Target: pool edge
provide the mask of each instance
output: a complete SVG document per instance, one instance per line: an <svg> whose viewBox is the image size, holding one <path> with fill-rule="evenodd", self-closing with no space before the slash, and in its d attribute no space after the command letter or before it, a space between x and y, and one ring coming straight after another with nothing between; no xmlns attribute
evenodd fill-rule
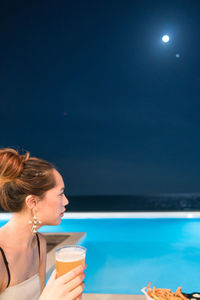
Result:
<svg viewBox="0 0 200 300"><path fill-rule="evenodd" d="M96 212L76 213L72 213L68 212L64 214L63 219L107 219L114 218L118 219L127 218L139 218L137 219L144 218L148 219L155 218L191 218L189 219L196 218L200 218L200 212L192 211L178 211L174 212ZM0 220L7 220L11 217L11 213L7 213L3 212L4 213L0 213Z"/></svg>

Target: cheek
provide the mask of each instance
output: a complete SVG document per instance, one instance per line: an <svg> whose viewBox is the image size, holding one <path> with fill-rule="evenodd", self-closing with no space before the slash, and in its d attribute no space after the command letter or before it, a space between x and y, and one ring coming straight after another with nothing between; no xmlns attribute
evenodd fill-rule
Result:
<svg viewBox="0 0 200 300"><path fill-rule="evenodd" d="M60 224L61 220L60 219L60 215L62 212L62 199L61 199L56 196L49 198L44 200L44 201L39 203L38 210L39 213L40 211L40 216L42 220L44 223L53 224Z"/></svg>
<svg viewBox="0 0 200 300"><path fill-rule="evenodd" d="M53 201L51 204L50 210L51 210L52 215L60 215L62 211L62 205L60 199L56 200L58 201Z"/></svg>

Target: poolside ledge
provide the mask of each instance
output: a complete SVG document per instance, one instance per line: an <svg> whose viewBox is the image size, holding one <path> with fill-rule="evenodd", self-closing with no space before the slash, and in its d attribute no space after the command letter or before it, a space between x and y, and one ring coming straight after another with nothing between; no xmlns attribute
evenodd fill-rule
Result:
<svg viewBox="0 0 200 300"><path fill-rule="evenodd" d="M82 297L82 300L144 300L146 299L144 295L125 295L119 294L121 295L113 294L90 294L85 293Z"/></svg>

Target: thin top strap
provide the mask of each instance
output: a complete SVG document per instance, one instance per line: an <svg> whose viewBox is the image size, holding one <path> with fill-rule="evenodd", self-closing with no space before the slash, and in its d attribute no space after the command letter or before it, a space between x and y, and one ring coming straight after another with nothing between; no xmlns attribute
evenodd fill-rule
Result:
<svg viewBox="0 0 200 300"><path fill-rule="evenodd" d="M38 250L39 258L40 260L40 242L38 234L36 233L37 242L38 246Z"/></svg>
<svg viewBox="0 0 200 300"><path fill-rule="evenodd" d="M10 271L8 266L8 262L6 258L5 254L2 248L0 246L0 251L1 251L4 262L7 270L8 276L8 280L7 289L10 283L10 279L11 275L10 277Z"/></svg>

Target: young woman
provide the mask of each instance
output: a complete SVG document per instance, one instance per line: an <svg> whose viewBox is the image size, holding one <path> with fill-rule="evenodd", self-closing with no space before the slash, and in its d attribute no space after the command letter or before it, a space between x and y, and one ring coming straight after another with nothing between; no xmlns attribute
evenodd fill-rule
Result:
<svg viewBox="0 0 200 300"><path fill-rule="evenodd" d="M77 300L81 298L84 286L83 280L85 275L83 265L56 279L56 272L54 271L45 288L46 262L46 243L45 239L37 230L43 225L56 225L60 223L68 201L64 194L64 183L62 177L53 165L48 162L38 158L30 157L30 154L21 155L14 149L6 148L0 150L0 205L7 211L12 212L12 216L9 222L0 228L0 300L8 300L13 299L18 300Z"/></svg>

